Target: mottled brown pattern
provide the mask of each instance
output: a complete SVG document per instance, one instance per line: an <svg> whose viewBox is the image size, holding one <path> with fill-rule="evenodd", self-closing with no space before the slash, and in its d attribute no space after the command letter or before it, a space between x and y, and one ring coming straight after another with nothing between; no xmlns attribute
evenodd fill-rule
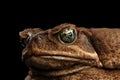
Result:
<svg viewBox="0 0 120 80"><path fill-rule="evenodd" d="M78 27L73 24L65 23L57 26L52 29L44 30L38 29L40 28L26 29L24 30L19 33L21 39L27 39L27 43L26 43L22 53L22 58L26 65L28 66L29 70L28 76L24 79L27 80L120 80L120 29L118 28L119 29L111 28L113 29L107 28L90 28L90 29L82 27ZM64 44L59 41L58 36L62 31L62 30L67 28L69 27L73 29L77 32L77 37L73 43L69 44Z"/></svg>
<svg viewBox="0 0 120 80"><path fill-rule="evenodd" d="M102 62L105 68L120 68L120 29L116 29L112 28L111 29L105 28L101 29L91 29L91 31L93 34L92 39L95 47L100 59Z"/></svg>

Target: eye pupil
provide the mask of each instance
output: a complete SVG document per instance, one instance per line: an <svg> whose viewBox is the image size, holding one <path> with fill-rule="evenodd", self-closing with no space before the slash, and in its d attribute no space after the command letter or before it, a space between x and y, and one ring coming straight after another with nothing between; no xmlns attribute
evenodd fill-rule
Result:
<svg viewBox="0 0 120 80"><path fill-rule="evenodd" d="M63 43L71 43L75 40L76 36L76 31L74 29L70 28L67 28L62 31L61 32L59 36L60 41Z"/></svg>

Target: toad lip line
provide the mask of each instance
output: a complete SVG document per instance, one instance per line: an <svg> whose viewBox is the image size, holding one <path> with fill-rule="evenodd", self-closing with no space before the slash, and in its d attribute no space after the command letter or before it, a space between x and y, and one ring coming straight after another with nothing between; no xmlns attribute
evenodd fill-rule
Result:
<svg viewBox="0 0 120 80"><path fill-rule="evenodd" d="M41 58L50 59L62 60L73 61L80 61L80 59L70 57L64 56L48 56L44 55L46 56L40 56Z"/></svg>

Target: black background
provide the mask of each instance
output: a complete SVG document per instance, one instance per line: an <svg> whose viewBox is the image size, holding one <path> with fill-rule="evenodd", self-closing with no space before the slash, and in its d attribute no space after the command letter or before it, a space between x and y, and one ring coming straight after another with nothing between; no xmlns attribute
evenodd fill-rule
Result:
<svg viewBox="0 0 120 80"><path fill-rule="evenodd" d="M58 16L52 15L38 15L40 16L36 15L31 15L33 16L29 15L30 16L26 15L16 15L15 18L15 22L13 24L15 25L15 29L12 30L16 32L14 33L15 37L15 53L12 53L12 55L10 55L12 59L12 62L14 62L14 67L11 68L15 70L13 71L15 71L13 75L17 76L15 80L23 80L26 75L27 75L28 69L22 61L21 58L21 53L23 48L20 43L19 40L19 31L21 31L25 29L26 28L32 27L33 28L38 27L44 29L53 28L53 27L62 23L72 23L78 25L76 26L89 27L87 28L94 27L109 27L113 28L118 27L119 29L120 23L120 16L118 15L98 15L94 16L88 15L77 15L79 16L75 15L69 16L68 15L62 16L56 15Z"/></svg>

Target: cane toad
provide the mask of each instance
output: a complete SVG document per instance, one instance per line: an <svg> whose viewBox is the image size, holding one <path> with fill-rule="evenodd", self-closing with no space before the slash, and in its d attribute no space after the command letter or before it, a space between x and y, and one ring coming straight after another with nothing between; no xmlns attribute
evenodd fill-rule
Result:
<svg viewBox="0 0 120 80"><path fill-rule="evenodd" d="M26 29L20 32L19 34L20 38L25 39L27 40L24 48L22 54L22 59L29 68L29 72L27 78L26 76L25 80L119 80L120 78L120 29L118 28L91 28L77 27L76 25L68 23L63 23L51 29L43 30L39 28L34 28Z"/></svg>

